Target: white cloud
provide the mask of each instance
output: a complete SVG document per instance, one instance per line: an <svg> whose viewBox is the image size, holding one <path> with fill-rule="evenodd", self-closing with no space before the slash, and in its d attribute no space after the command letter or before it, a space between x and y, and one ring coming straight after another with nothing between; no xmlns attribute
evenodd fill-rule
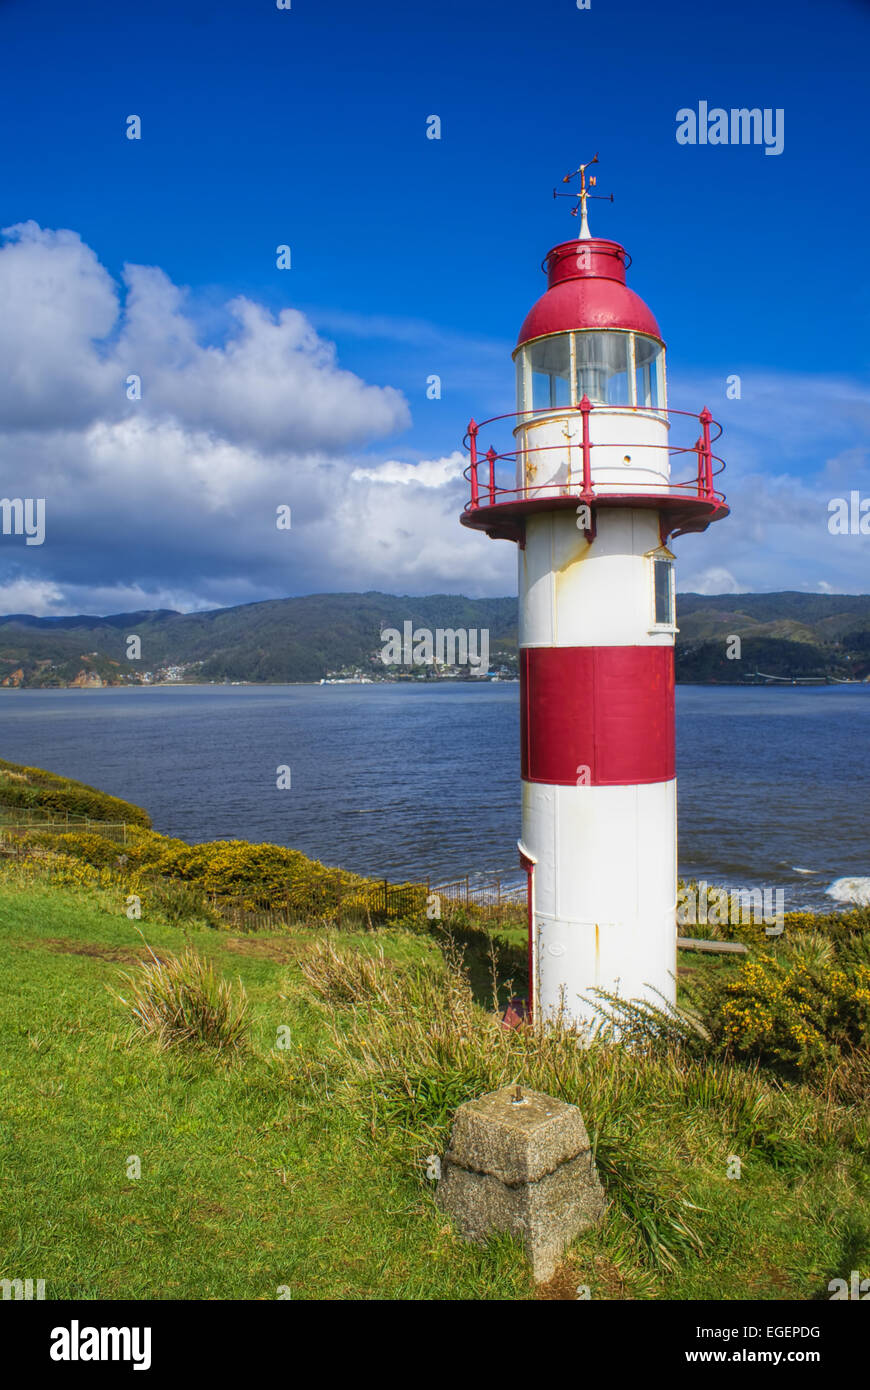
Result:
<svg viewBox="0 0 870 1390"><path fill-rule="evenodd" d="M200 346L184 292L156 267L125 266L126 299L92 252L73 231L47 231L28 221L5 230L6 243L0 250L0 301L4 306L3 334L0 338L0 408L4 428L43 428L142 416L214 432L227 441L290 453L355 446L408 425L411 416L402 394L391 387L372 386L337 365L334 345L320 338L302 313L287 308L276 316L242 296L227 304L234 328L222 346ZM141 378L142 400L128 401L126 380L133 373Z"/></svg>
<svg viewBox="0 0 870 1390"><path fill-rule="evenodd" d="M159 269L129 266L124 273L128 288L125 328L116 354L126 373L135 372L143 378L143 400L149 411L168 414L192 427L214 430L227 440L295 453L315 448L333 450L359 444L409 424L408 404L396 389L366 385L359 377L338 367L334 345L320 338L303 314L293 309L282 310L276 318L263 307L239 296L227 305L237 330L222 347L201 347L196 343L191 320L184 314L184 297Z"/></svg>
<svg viewBox="0 0 870 1390"><path fill-rule="evenodd" d="M223 606L291 593L347 589L514 593L516 547L459 526L467 496L461 452L378 458L371 443L407 426L411 417L403 395L339 367L336 351L296 308L274 314L245 297L225 305L228 330L218 343L202 343L196 304L157 267L127 267L120 287L74 231L45 231L30 221L8 230L0 251L0 438L4 494L46 498L46 542L25 551L16 538L0 538L0 610L41 613L122 611L153 606L188 609ZM857 488L870 495L870 469L862 430L870 420L870 393L850 380L755 373L742 369L743 399L715 402L725 383L690 376L671 380L675 404L692 406L706 398L727 427L719 450L729 463L724 480L733 518L677 542L679 588L713 592L800 588L831 593L867 589L868 537L832 537L827 530L827 500ZM486 394L494 400L511 376L508 350L491 346L475 370L487 375ZM276 507L292 507L292 530L276 530ZM125 378L141 376L142 400L127 400ZM426 326L412 323L408 333L426 338Z"/></svg>
<svg viewBox="0 0 870 1390"><path fill-rule="evenodd" d="M681 583L680 587L692 592L703 594L734 594L747 591L742 588L732 573L723 566L713 566L702 571L696 576L688 587Z"/></svg>
<svg viewBox="0 0 870 1390"><path fill-rule="evenodd" d="M37 616L55 615L59 612L64 601L64 593L61 587L49 581L34 579L16 578L0 585L0 614L31 614Z"/></svg>
<svg viewBox="0 0 870 1390"><path fill-rule="evenodd" d="M0 335L0 416L4 429L75 425L94 418L116 391L118 403L123 397L116 367L106 358L104 341L112 332L118 317L117 293L110 276L77 234L71 231L43 231L35 222L28 222L3 230L8 241L0 250L0 303L4 307Z"/></svg>
<svg viewBox="0 0 870 1390"><path fill-rule="evenodd" d="M870 391L862 384L843 378L754 371L742 368L742 400L719 400L725 384L687 373L671 385L671 400L706 400L726 431L714 449L726 459L726 470L717 481L727 495L732 514L703 533L676 540L678 584L682 591L714 592L709 576L723 572L723 592L794 590L839 593L865 593L870 585L870 537L832 536L828 530L828 500L857 488L863 497L870 495ZM737 587L725 587L724 571Z"/></svg>
<svg viewBox="0 0 870 1390"><path fill-rule="evenodd" d="M374 487L383 507L383 487L351 476L362 445L406 426L411 416L403 395L389 386L373 386L338 365L334 345L320 337L302 313L289 307L276 316L249 299L235 298L227 305L230 328L221 345L201 345L188 295L155 267L126 267L126 296L75 232L43 230L31 221L8 229L0 249L0 446L6 495L46 497L46 542L25 555L12 539L0 545L2 607L38 612L121 610L126 603L192 608L260 599L278 593L342 586L341 572L359 574L353 516L336 523L337 501L356 493L355 514L366 507L359 490ZM418 480L434 487L451 476L451 462L419 466ZM293 532L277 532L276 507L292 506ZM141 400L128 400L125 381L134 374L142 379ZM372 583L397 573L373 564Z"/></svg>
<svg viewBox="0 0 870 1390"><path fill-rule="evenodd" d="M60 585L47 581L19 579L0 585L0 614L18 613L46 617L74 614L105 615L165 609L187 612L204 610L222 606L220 602L204 602L198 594L187 590L155 587L149 590L133 585Z"/></svg>
<svg viewBox="0 0 870 1390"><path fill-rule="evenodd" d="M369 481L389 484L416 485L428 488L437 488L460 478L469 461L460 451L455 451L448 456L433 460L425 460L418 463L407 463L392 461L369 467L360 467L353 470L351 477L354 481Z"/></svg>
<svg viewBox="0 0 870 1390"><path fill-rule="evenodd" d="M461 526L458 519L465 501L464 486L454 484L427 490L422 503L418 492L404 484L360 484L348 490L335 509L317 529L321 535L333 531L335 548L343 555L343 573L349 576L351 588L383 588L390 592L417 591L462 592L473 595L512 593L516 584L516 555L514 545L492 542L480 533Z"/></svg>

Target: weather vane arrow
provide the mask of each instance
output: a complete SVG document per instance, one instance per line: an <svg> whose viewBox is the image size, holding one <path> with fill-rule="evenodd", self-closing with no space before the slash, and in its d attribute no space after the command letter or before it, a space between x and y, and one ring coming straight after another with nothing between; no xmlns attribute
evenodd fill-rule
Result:
<svg viewBox="0 0 870 1390"><path fill-rule="evenodd" d="M582 164L574 171L563 177L562 183L569 183L579 175L580 181L580 192L560 193L557 188L553 190L553 198L566 197L578 199L580 203L571 210L571 216L577 216L579 206L581 224L578 239L591 239L587 215L587 199L591 197L612 202L614 201L613 194L607 195L598 195L589 193L587 187L586 169L599 162L599 156L597 151L592 160ZM596 186L597 181L596 176L590 175L588 182L590 188Z"/></svg>

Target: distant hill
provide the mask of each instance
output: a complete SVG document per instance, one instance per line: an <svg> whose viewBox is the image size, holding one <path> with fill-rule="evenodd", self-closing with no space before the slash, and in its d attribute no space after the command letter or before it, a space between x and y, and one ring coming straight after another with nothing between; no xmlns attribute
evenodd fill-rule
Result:
<svg viewBox="0 0 870 1390"><path fill-rule="evenodd" d="M825 595L785 591L780 593L720 595L677 594L678 635L676 653L677 680L684 682L744 682L756 671L779 677L865 679L870 675L870 595ZM728 636L741 637L741 659L728 659Z"/></svg>
<svg viewBox="0 0 870 1390"><path fill-rule="evenodd" d="M42 618L21 614L0 617L0 683L33 687L129 683L148 677L203 681L314 682L330 674L383 676L380 630L410 621L418 628L489 629L491 664L510 674L516 671L516 598L472 599L455 595L412 597L370 592L361 594L324 594L270 601L191 614L157 610L114 615ZM758 671L780 677L870 677L870 595L844 596L785 592L731 595L678 594L677 679L684 682L744 683ZM128 637L141 640L141 660L127 660ZM728 659L728 637L741 637L741 659Z"/></svg>
<svg viewBox="0 0 870 1390"><path fill-rule="evenodd" d="M473 599L447 595L407 597L372 592L361 594L324 594L264 602L186 615L164 610L102 617L38 618L18 614L0 619L0 681L31 686L69 685L85 672L111 684L182 666L184 680L273 682L316 681L330 673L359 671L383 677L380 631L410 621L418 628L489 629L491 657L500 653L516 662L516 598ZM141 660L127 660L127 638L135 635L141 639Z"/></svg>

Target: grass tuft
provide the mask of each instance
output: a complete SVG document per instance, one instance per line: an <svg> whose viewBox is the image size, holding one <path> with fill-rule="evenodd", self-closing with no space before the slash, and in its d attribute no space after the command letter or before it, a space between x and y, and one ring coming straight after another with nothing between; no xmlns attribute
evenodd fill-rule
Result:
<svg viewBox="0 0 870 1390"><path fill-rule="evenodd" d="M364 1003L376 998L385 999L384 979L387 973L383 950L373 957L354 952L338 952L330 940L317 942L300 965L303 976L317 994L328 1003L335 1005Z"/></svg>
<svg viewBox="0 0 870 1390"><path fill-rule="evenodd" d="M123 974L129 998L112 989L115 997L128 1009L139 1033L152 1040L161 1048L205 1048L232 1054L245 1048L248 1036L247 997L240 980L237 994L229 983L218 975L212 965L190 947L183 952L160 959L154 954L135 971Z"/></svg>

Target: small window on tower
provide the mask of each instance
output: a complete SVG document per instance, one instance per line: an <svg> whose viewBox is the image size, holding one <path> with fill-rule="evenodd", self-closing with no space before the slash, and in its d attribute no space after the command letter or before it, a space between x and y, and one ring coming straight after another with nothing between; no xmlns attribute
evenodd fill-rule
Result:
<svg viewBox="0 0 870 1390"><path fill-rule="evenodd" d="M673 565L671 559L657 556L653 560L654 590L654 621L656 626L671 627L675 624L673 582Z"/></svg>

